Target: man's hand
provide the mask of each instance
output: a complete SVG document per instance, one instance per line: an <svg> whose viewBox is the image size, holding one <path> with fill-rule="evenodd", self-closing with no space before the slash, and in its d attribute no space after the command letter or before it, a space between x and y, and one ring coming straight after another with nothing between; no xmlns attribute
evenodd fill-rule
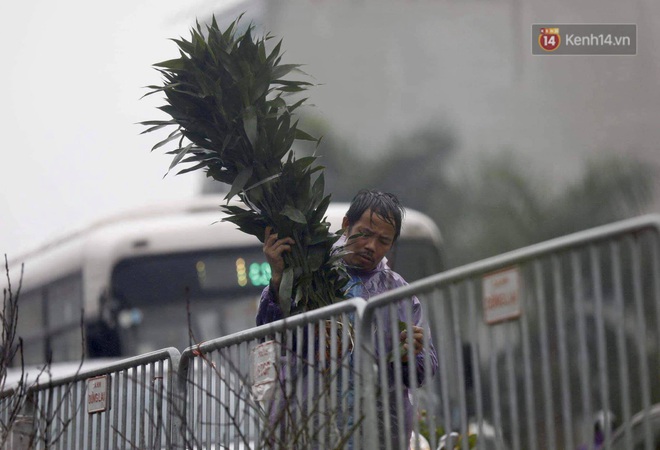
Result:
<svg viewBox="0 0 660 450"><path fill-rule="evenodd" d="M412 326L413 337L413 352L415 356L416 356L423 351L423 328L416 326ZM400 341L403 345L402 346L402 362L408 362L408 349L407 330L405 330L400 333Z"/></svg>
<svg viewBox="0 0 660 450"><path fill-rule="evenodd" d="M276 293L278 292L284 270L284 264L283 253L291 250L291 246L295 244L295 241L290 237L279 239L277 234L271 232L273 231L272 227L266 227L265 231L265 235L263 248L263 252L271 268L271 284Z"/></svg>

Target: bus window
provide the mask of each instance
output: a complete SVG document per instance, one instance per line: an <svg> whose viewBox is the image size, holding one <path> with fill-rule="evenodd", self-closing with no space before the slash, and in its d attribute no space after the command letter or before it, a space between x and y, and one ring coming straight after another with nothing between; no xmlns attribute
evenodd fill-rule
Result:
<svg viewBox="0 0 660 450"><path fill-rule="evenodd" d="M18 314L17 335L23 339L23 357L26 364L34 364L43 362L45 355L45 335L44 330L43 297L41 289L31 292L21 293L18 302ZM14 361L14 365L20 364L20 361Z"/></svg>
<svg viewBox="0 0 660 450"><path fill-rule="evenodd" d="M79 359L83 356L81 328L82 300L82 286L81 275L77 274L56 281L46 286L46 303L48 330L50 341L50 349L53 362L68 361Z"/></svg>
<svg viewBox="0 0 660 450"><path fill-rule="evenodd" d="M79 323L77 326L69 327L67 329L59 330L52 332L50 339L50 349L53 362L72 361L80 360L83 356L83 350L81 338L82 334Z"/></svg>
<svg viewBox="0 0 660 450"><path fill-rule="evenodd" d="M47 311L48 323L50 328L68 325L75 323L79 326L81 314L82 302L82 286L81 275L77 274L61 279L50 284L46 287L47 293Z"/></svg>
<svg viewBox="0 0 660 450"><path fill-rule="evenodd" d="M270 282L270 268L266 262L260 246L236 249L228 248L211 251L146 256L126 259L118 263L114 268L111 282L113 299L119 303L118 322L123 333L122 347L128 354L139 353L169 346L183 348L195 343L229 334L255 326L256 307L261 291Z"/></svg>

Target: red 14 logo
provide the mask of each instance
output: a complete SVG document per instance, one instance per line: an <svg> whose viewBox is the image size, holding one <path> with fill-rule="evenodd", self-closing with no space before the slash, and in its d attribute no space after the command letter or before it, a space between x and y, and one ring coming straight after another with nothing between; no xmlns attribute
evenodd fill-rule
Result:
<svg viewBox="0 0 660 450"><path fill-rule="evenodd" d="M558 29L549 29L541 28L538 41L539 41L539 46L546 51L553 51L557 49L561 43L561 39L559 34Z"/></svg>

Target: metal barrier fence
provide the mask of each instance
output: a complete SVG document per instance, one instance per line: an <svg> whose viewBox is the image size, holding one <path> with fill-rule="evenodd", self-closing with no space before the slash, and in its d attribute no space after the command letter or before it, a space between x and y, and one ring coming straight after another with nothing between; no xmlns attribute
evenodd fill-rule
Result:
<svg viewBox="0 0 660 450"><path fill-rule="evenodd" d="M639 411L649 413L653 404L660 402L660 246L658 217L645 217L587 231L519 250L437 275L371 299L364 310L361 330L363 343L373 338L372 348L385 345L397 350L398 330L396 320L382 321L378 316L403 299L416 295L423 303L440 363L437 375L420 388L413 385L409 395L424 415L413 423L416 430L442 428L442 433L454 430L463 438L458 449L471 449L467 436L475 433L477 449L593 449L602 436L594 437L594 419L599 411L604 418L616 417L623 425L618 448L643 448L651 450L660 442L648 419L641 423L641 429L631 430L631 417ZM386 366L394 363L396 375L413 368L402 365L398 356L390 363L381 354L377 359L378 370L361 369L365 384L367 442L375 448L390 448L390 442L377 425L379 417L387 416L387 401L378 409L375 400L387 389ZM384 343L383 333L372 332L387 326L394 342ZM602 427L605 448L609 448L610 426ZM440 439L430 431L431 448L437 448ZM393 406L400 416L402 400L399 396ZM403 389L398 376L396 390ZM427 340L424 351L430 351Z"/></svg>
<svg viewBox="0 0 660 450"><path fill-rule="evenodd" d="M355 319L364 303L361 299L354 299L188 348L182 354L179 379L187 408L182 432L184 448L341 448L353 439L355 404L351 384L354 374L352 359L356 354L357 345L353 341Z"/></svg>
<svg viewBox="0 0 660 450"><path fill-rule="evenodd" d="M643 217L560 238L451 270L367 300L355 299L190 347L181 354L171 348L31 388L28 415L34 418L35 448L365 448L407 449L410 429L429 438L431 448L528 449L595 449L594 418L599 411L619 421L621 448L630 449L639 441L646 450L654 449L656 436L650 420L641 420L639 429L630 424L637 413L650 413L660 401L660 217ZM411 320L418 310L408 299L418 297L426 321L423 358L414 364ZM107 405L90 414L89 407L103 391L109 394ZM611 427L602 427L605 448L610 448ZM437 372L430 356L434 347L438 357ZM405 329L408 339L401 343L400 335ZM411 447L422 448L414 439Z"/></svg>
<svg viewBox="0 0 660 450"><path fill-rule="evenodd" d="M40 375L40 381L27 389L22 420L30 419L30 437L22 436L22 444L11 448L50 449L60 449L171 448L172 427L176 425L178 417L173 406L176 399L172 387L176 385L174 368L178 368L180 355L178 350L170 348L131 358L96 369L82 370L74 375L50 380L46 371ZM20 437L14 436L14 443Z"/></svg>

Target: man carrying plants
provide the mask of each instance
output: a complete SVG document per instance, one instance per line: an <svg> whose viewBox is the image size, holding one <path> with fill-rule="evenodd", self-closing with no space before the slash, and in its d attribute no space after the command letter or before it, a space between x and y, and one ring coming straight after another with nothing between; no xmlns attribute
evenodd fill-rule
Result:
<svg viewBox="0 0 660 450"><path fill-rule="evenodd" d="M151 149L175 147L166 153L173 155L170 170L181 164L190 165L177 173L205 170L207 176L230 186L222 220L233 222L241 230L261 240L273 273L271 286L263 292L257 323L261 324L329 305L357 295L365 299L407 283L387 267L385 255L400 234L403 209L394 195L371 191L360 192L354 200L344 220L345 235L331 234L325 216L331 198L324 191L323 167L315 165L316 156L297 158L292 150L295 141L321 142L299 128L295 115L307 98L287 103L291 96L298 96L313 84L299 80L300 64L282 64L282 41L270 44L272 36L253 37L253 25L238 27L239 18L222 31L214 17L205 28L199 24L191 30L191 39L175 39L180 57L155 64L163 79L162 85L149 86L149 95L163 93L166 102L158 109L169 117L142 122L147 128L144 133L175 128ZM423 351L425 339L430 344L430 335L423 321L420 301L414 297L398 305L398 320L412 325L413 336L408 339L404 331L396 341L413 342L417 384L425 380L424 365L427 355L433 373L437 366L437 355L432 345L427 345L429 356ZM402 372L404 405L403 418L407 439L412 428L412 405L408 399L410 364L405 345L401 363L390 362L388 372L390 386L394 386L394 367L405 366ZM337 380L338 386L343 382L350 399L352 380ZM392 430L398 429L394 411L390 425ZM387 347L392 347L392 337L386 334ZM239 203L228 203L238 197ZM389 389L390 403L394 396Z"/></svg>
<svg viewBox="0 0 660 450"><path fill-rule="evenodd" d="M392 247L400 233L404 209L394 195L371 190L362 190L354 198L343 220L344 235L335 245L344 249L343 263L350 278L348 297L361 297L367 300L381 293L408 284L402 277L387 266L386 254ZM290 252L295 242L291 237L279 238L271 229L267 229L263 249L272 271L271 284L263 291L256 320L259 325L282 319L285 315L280 307L279 288L285 266L283 254ZM412 303L411 308L402 301L397 306L398 320L402 322L412 321L416 382L419 387L425 380L425 358L429 358L432 376L438 368L437 355L422 313L422 305L415 296L406 300ZM403 393L403 416L405 435L404 440L407 444L413 428L414 407L408 394L411 383L409 379L407 334L405 330L400 333L402 365L388 364L388 384L394 388L394 367L402 367ZM390 409L390 430L382 430L390 436L394 448L398 448L399 437L396 433L399 418L395 405L395 393L391 388L389 394ZM393 341L386 326L385 337L386 347L390 347ZM382 428L383 402L379 406L379 422ZM424 353L424 339L428 340L429 354ZM379 323L389 323L389 317L379 317ZM407 318L406 310L412 310L412 316ZM389 353L393 349L385 348L385 352ZM382 314L388 314L386 309Z"/></svg>

